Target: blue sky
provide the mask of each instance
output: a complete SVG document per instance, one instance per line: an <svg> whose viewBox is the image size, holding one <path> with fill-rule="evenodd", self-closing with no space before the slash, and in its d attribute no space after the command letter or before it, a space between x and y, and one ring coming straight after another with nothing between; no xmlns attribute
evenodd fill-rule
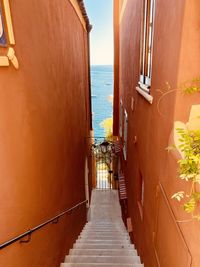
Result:
<svg viewBox="0 0 200 267"><path fill-rule="evenodd" d="M88 16L89 16L90 22L93 26L90 37L91 42L90 47L91 45L91 65L113 65L113 0L84 0Z"/></svg>

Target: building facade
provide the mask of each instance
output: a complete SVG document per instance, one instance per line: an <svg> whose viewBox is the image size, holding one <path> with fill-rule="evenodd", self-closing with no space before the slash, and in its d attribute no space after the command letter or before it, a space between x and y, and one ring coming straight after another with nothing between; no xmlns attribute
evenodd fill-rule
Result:
<svg viewBox="0 0 200 267"><path fill-rule="evenodd" d="M153 267L158 266L165 267L200 266L200 256L198 251L199 245L200 223L183 209L183 200L179 201L172 199L174 193L180 191L189 192L191 184L180 179L178 171L178 162L182 157L181 151L173 150L169 153L166 148L172 145L178 146L179 138L177 130L180 126L185 129L194 130L200 129L199 119L200 113L199 73L200 67L200 3L195 0L180 0L174 1L152 0L115 0L114 5L115 59L114 112L114 135L118 136L122 145L122 159L120 172L125 176L127 191L128 215L131 219L133 231L132 237L146 267ZM193 88L195 92L189 94L183 92Z"/></svg>
<svg viewBox="0 0 200 267"><path fill-rule="evenodd" d="M86 199L85 184L89 184L87 179L90 162L87 158L89 137L91 128L91 117L90 104L88 38L90 26L82 1L70 0L40 1L16 1L0 0L0 96L0 138L1 142L0 157L0 210L1 214L0 227L0 245L5 242L37 226ZM25 236L21 241L30 240L26 244L18 241L2 249L0 253L0 266L9 267L45 266L52 267L59 266L80 232L86 220L86 204L40 229L29 236Z"/></svg>

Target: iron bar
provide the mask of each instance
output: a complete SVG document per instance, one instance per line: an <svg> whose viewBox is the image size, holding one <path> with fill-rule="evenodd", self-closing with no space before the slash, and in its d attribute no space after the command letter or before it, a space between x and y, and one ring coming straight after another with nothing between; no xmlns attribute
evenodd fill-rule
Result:
<svg viewBox="0 0 200 267"><path fill-rule="evenodd" d="M25 241L20 241L23 242L28 242L32 239L31 238L32 233L40 229L49 224L59 220L59 218L65 215L66 214L71 212L79 207L84 204L87 203L87 200L84 200L76 205L68 209L67 209L58 215L37 226L25 232L24 233L17 236L7 241L2 244L0 244L0 250L22 239L23 238L28 236L28 239Z"/></svg>

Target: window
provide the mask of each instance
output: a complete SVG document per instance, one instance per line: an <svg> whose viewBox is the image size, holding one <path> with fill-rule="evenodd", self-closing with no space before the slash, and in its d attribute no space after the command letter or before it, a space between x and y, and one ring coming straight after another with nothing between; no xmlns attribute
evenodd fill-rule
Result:
<svg viewBox="0 0 200 267"><path fill-rule="evenodd" d="M152 67L152 58L153 38L154 22L155 0L143 0L143 12L141 38L141 42L140 47L141 45L140 64L140 79L139 84L142 89L149 93L149 89L151 85Z"/></svg>
<svg viewBox="0 0 200 267"><path fill-rule="evenodd" d="M124 158L126 161L127 157L127 145L128 129L128 115L125 109L124 112L124 136L123 134L124 139L123 148Z"/></svg>
<svg viewBox="0 0 200 267"><path fill-rule="evenodd" d="M19 67L18 61L16 55L15 57L15 52L13 46L15 45L15 41L12 23L11 13L9 0L0 0L0 49L0 66L10 66L10 61L17 70Z"/></svg>
<svg viewBox="0 0 200 267"><path fill-rule="evenodd" d="M123 104L121 99L120 103L120 107L119 122L119 134L122 139L123 129Z"/></svg>
<svg viewBox="0 0 200 267"><path fill-rule="evenodd" d="M3 11L0 3L0 46L2 47L6 47L7 45L6 35L5 32L3 18Z"/></svg>

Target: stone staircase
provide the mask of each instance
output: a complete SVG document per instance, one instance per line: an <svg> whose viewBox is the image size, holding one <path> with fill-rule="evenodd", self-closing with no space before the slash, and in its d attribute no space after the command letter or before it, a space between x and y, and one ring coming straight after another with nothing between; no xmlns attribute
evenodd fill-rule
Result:
<svg viewBox="0 0 200 267"><path fill-rule="evenodd" d="M133 244L131 244L129 236L121 218L121 211L118 198L118 192L115 190L93 190L90 210L89 221L85 226L73 247L65 258L65 263L61 263L61 267L102 267L143 267L140 261L140 257L138 256Z"/></svg>

